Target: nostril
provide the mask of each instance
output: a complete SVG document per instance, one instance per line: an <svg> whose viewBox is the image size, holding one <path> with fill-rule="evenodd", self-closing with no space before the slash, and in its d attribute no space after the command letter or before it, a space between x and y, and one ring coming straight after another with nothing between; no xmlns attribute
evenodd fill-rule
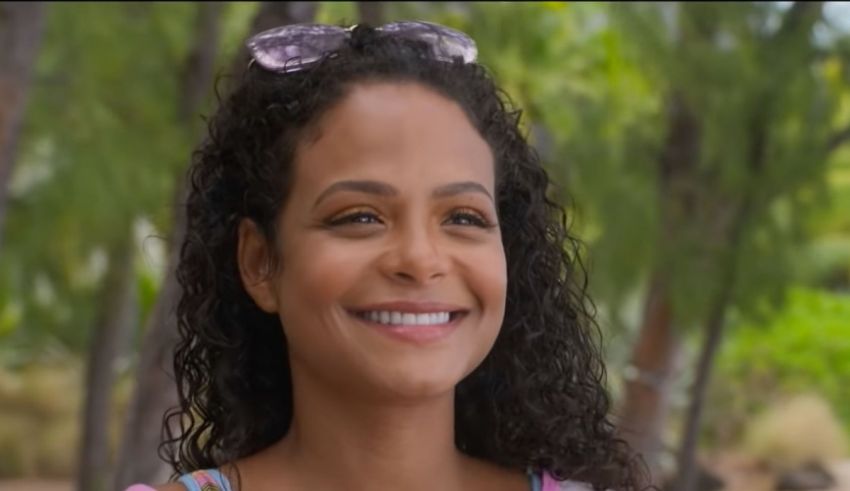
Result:
<svg viewBox="0 0 850 491"><path fill-rule="evenodd" d="M404 272L395 272L393 276L394 278L402 283L406 284L415 282L415 278L411 274Z"/></svg>

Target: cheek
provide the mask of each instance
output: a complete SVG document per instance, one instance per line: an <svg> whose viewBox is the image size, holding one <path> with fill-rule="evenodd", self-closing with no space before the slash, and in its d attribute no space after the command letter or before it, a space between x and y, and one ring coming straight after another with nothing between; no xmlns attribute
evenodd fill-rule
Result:
<svg viewBox="0 0 850 491"><path fill-rule="evenodd" d="M283 256L281 274L278 284L278 294L282 313L304 311L307 306L314 308L325 306L338 302L345 292L356 286L361 278L366 260L365 251L353 245L342 247L329 240L303 240L289 249L290 253Z"/></svg>
<svg viewBox="0 0 850 491"><path fill-rule="evenodd" d="M486 357L495 343L503 324L506 304L507 281L506 258L501 243L484 248L480 248L473 254L465 255L462 265L461 277L465 280L468 289L475 297L479 311L478 315L465 331L464 341L457 346L461 351L455 354L464 364L459 381L473 371Z"/></svg>
<svg viewBox="0 0 850 491"><path fill-rule="evenodd" d="M503 246L499 243L486 249L478 251L466 260L466 273L471 289L476 295L480 303L489 328L497 331L501 326L503 320L505 308L507 287L507 276L506 259Z"/></svg>
<svg viewBox="0 0 850 491"><path fill-rule="evenodd" d="M367 262L362 249L350 244L346 246L329 240L311 240L311 234L302 233L302 239L292 245L282 257L280 274L277 284L277 294L280 319L288 341L290 357L299 360L302 366L309 366L324 373L348 373L347 357L339 356L341 350L357 345L352 332L342 327L349 325L350 321L340 303L357 285L361 284Z"/></svg>

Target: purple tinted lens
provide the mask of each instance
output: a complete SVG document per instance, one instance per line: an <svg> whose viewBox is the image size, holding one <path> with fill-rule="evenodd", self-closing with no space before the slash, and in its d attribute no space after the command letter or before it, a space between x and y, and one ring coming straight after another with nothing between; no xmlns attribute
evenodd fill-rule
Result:
<svg viewBox="0 0 850 491"><path fill-rule="evenodd" d="M254 60L268 70L286 73L298 71L321 59L324 55L340 48L351 30L336 26L316 24L294 24L276 28L259 33L248 40L246 44ZM466 63L474 62L478 53L474 41L462 32L432 23L417 21L403 21L393 23L377 28L381 32L396 36L422 41L431 46L434 56L445 61L449 61L459 56Z"/></svg>
<svg viewBox="0 0 850 491"><path fill-rule="evenodd" d="M477 55L477 48L473 40L462 32L437 24L421 21L400 21L380 27L380 31L401 37L423 41L432 47L432 52L436 57L445 61L450 61L455 57L461 57L465 63L475 62Z"/></svg>
<svg viewBox="0 0 850 491"><path fill-rule="evenodd" d="M346 29L335 26L312 24L296 24L279 27L259 33L248 40L247 45L254 59L263 67L273 71L288 72L297 71L318 60L326 53L339 48L347 36Z"/></svg>

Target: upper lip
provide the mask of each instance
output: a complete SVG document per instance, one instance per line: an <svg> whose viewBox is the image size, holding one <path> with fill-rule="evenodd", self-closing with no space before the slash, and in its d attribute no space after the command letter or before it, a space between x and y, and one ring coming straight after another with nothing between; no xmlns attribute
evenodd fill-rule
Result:
<svg viewBox="0 0 850 491"><path fill-rule="evenodd" d="M392 301L365 305L350 309L356 312L379 311L393 311L411 313L426 313L447 312L466 311L464 307L452 304L437 302Z"/></svg>

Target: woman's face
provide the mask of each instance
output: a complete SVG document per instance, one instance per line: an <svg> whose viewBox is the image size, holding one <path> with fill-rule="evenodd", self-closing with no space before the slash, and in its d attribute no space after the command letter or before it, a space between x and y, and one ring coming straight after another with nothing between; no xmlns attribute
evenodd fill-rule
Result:
<svg viewBox="0 0 850 491"><path fill-rule="evenodd" d="M267 310L277 311L285 331L295 382L312 380L358 396L409 399L445 394L481 362L493 345L503 320L507 282L505 256L496 214L494 160L490 149L456 103L421 85L410 83L370 83L357 85L309 131L297 149L292 190L278 221L279 269L268 283Z"/></svg>

